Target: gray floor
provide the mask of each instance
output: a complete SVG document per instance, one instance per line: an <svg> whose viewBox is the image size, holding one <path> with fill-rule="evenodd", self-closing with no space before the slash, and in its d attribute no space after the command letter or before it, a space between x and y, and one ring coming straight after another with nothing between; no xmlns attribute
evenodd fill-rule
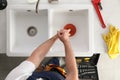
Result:
<svg viewBox="0 0 120 80"><path fill-rule="evenodd" d="M23 57L25 58L20 57L22 58L18 57L20 58L16 57L8 57L4 54L0 54L0 80L4 80L6 76L12 69L18 65L20 65L18 64L27 58Z"/></svg>
<svg viewBox="0 0 120 80"><path fill-rule="evenodd" d="M0 54L0 80L4 80L7 75L12 69L18 65L23 61L26 60L26 57L8 57L4 54ZM42 63L42 64L46 64L44 63L48 62L48 60L52 59L49 57L50 58L45 58Z"/></svg>
<svg viewBox="0 0 120 80"><path fill-rule="evenodd" d="M116 59L112 60L108 57L108 55L103 53L102 55L101 53L101 55L98 62L97 66L98 68L99 80L120 80L119 71L120 73L120 54ZM20 65L18 64L27 58L23 57L24 58L16 57L8 57L4 54L0 54L0 80L4 80L6 76L12 69L18 65ZM47 62L50 58L45 58L43 62L42 61L43 64Z"/></svg>

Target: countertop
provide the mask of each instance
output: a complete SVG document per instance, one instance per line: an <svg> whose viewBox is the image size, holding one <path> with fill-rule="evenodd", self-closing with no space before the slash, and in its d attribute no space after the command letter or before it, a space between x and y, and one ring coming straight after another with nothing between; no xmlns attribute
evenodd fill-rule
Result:
<svg viewBox="0 0 120 80"><path fill-rule="evenodd" d="M110 59L108 55L109 54L106 54L102 53L99 58L99 60L97 66L99 78L99 80L120 80L120 73L119 75L120 69L120 54L119 57L113 60Z"/></svg>
<svg viewBox="0 0 120 80"><path fill-rule="evenodd" d="M105 29L102 28L100 24L99 20L95 11L94 12L94 16L95 14L94 19L95 22L94 27L94 50L92 51L96 52L101 53L106 53L107 50L106 45L103 40L101 34L106 33L108 30L108 25L111 24L118 26L120 29L120 15L119 17L120 11L120 0L102 0L101 3L102 1L103 10L101 12L106 25L107 25L107 28ZM0 11L0 35L2 38L0 40L0 53L6 53L6 10L2 10L4 11ZM71 3L75 4L73 3L86 4L91 4L91 0L73 0L75 1L71 0L59 0L60 3ZM27 2L27 0L18 1L14 0L8 0L9 4L14 3L22 3L22 4ZM41 3L45 3L48 1L46 0L41 0Z"/></svg>
<svg viewBox="0 0 120 80"><path fill-rule="evenodd" d="M102 15L104 20L107 27L104 29L102 28L97 15L94 9L94 24L95 22L94 27L94 48L93 52L98 53L105 53L107 52L107 48L105 43L102 37L102 34L107 32L109 28L109 24L115 25L116 26L120 28L120 15L119 17L120 11L120 0L103 0L101 1L103 9L101 12ZM0 45L1 43L0 48L0 53L6 53L6 29L5 25L6 27L6 22L5 22L6 20L4 16L5 16L5 10L4 10L0 12L2 13L1 14L0 17L3 18L0 22L1 28L0 26L1 30L0 28L1 32L0 36L4 38L1 38ZM91 4L92 6L91 0L73 0L75 1L69 0L59 0L60 3L70 3L77 4L75 3L80 4ZM27 3L28 5L27 0L18 1L14 0L9 0L9 2L8 0L9 4L16 3L16 4L18 3L25 4ZM46 0L41 0L41 3L45 3L48 1Z"/></svg>
<svg viewBox="0 0 120 80"><path fill-rule="evenodd" d="M106 53L107 50L106 45L102 37L102 34L108 32L109 28L110 23L111 24L120 28L120 15L119 17L120 11L120 0L103 0L102 2L103 10L101 12L106 25L107 25L107 28L103 29L100 25L100 23L97 16L96 15L95 13L95 18L94 33L94 51L97 52L102 53Z"/></svg>

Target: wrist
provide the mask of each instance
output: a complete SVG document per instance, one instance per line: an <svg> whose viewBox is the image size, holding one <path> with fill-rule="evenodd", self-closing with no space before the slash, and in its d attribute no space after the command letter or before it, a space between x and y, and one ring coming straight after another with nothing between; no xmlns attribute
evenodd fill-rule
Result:
<svg viewBox="0 0 120 80"><path fill-rule="evenodd" d="M57 40L58 38L57 34L56 36L55 34L52 38L52 39Z"/></svg>
<svg viewBox="0 0 120 80"><path fill-rule="evenodd" d="M63 43L64 45L69 44L70 44L70 40L64 40Z"/></svg>

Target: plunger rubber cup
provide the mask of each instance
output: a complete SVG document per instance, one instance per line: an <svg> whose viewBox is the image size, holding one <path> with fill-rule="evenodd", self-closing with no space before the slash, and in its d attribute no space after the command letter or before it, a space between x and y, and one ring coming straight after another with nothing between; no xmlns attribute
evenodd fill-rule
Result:
<svg viewBox="0 0 120 80"><path fill-rule="evenodd" d="M70 30L70 36L71 38L74 34L75 36L76 30L76 29L75 25L71 24L68 24L64 26L64 29L68 30L69 28Z"/></svg>

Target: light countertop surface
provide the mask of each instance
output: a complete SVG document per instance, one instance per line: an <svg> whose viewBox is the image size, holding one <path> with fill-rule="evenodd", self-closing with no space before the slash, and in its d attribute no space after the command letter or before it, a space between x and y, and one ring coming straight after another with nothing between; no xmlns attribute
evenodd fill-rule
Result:
<svg viewBox="0 0 120 80"><path fill-rule="evenodd" d="M97 17L95 14L95 18L94 33L94 50L95 52L106 53L107 51L106 45L102 37L102 34L108 32L109 26L109 24L111 24L120 28L120 15L119 17L120 13L120 0L103 0L102 2L103 10L101 12L104 20L107 27L108 28L103 29L102 27L101 29L100 22L99 22Z"/></svg>
<svg viewBox="0 0 120 80"><path fill-rule="evenodd" d="M110 59L107 54L101 53L100 58L99 56L99 60L97 66L99 78L99 80L120 80L120 73L119 75L120 69L120 55L118 56L119 57L113 60Z"/></svg>
<svg viewBox="0 0 120 80"><path fill-rule="evenodd" d="M105 53L107 52L107 48L105 43L102 37L102 34L107 32L109 28L109 24L111 24L120 28L120 15L119 17L120 11L120 0L103 0L101 1L103 9L102 11L101 9L101 13L102 15L104 20L107 27L104 29L102 28L97 15L95 9L94 12L94 37L93 41L94 39L93 43L94 41L93 45L94 47L93 50L94 48L93 52L98 53ZM75 1L71 0L59 0L59 3L65 3L69 4L70 3L77 4L75 3L80 4L91 4L92 6L91 0L73 0ZM27 0L18 1L14 0L9 0L9 4L10 4L14 3L13 4L17 3L15 4L19 3L24 4L25 2L25 4L27 3L28 5ZM3 54L4 53L6 52L6 46L5 47L6 43L5 42L1 42L0 44L3 46L1 46L2 48L1 50ZM48 1L46 0L41 0L41 3L48 3ZM4 41L4 39L7 39L5 38L1 39ZM5 21L5 19L1 20L4 21ZM3 31L2 29L1 34ZM3 36L2 33L1 36ZM2 44L4 43L5 45ZM3 15L5 15L4 13ZM3 29L5 29L4 27ZM3 50L4 48L5 50ZM5 25L5 22L4 23ZM6 33L5 34L6 36Z"/></svg>
<svg viewBox="0 0 120 80"><path fill-rule="evenodd" d="M105 53L107 52L106 44L105 44L103 39L101 35L102 35L102 34L107 32L109 28L108 27L109 24L112 24L118 26L120 29L120 15L119 17L120 11L120 0L102 0L101 3L102 1L103 10L101 12L106 25L107 25L107 28L105 29L102 28L99 21L98 17L95 11L94 12L94 22L95 20L94 24L95 22L94 27L94 50L93 50L94 52ZM0 53L6 53L6 26L5 28L6 24L6 15L5 10L1 11L0 12L0 19L1 17L0 24L0 35L2 38L0 40ZM91 4L91 0L73 0L75 1L71 0L59 0L59 2L68 3L68 2L70 3L74 3L87 4ZM14 0L8 0L10 5L10 3L19 3L21 2L22 4L24 1L24 4L27 0L18 1ZM47 0L41 0L41 2L47 2Z"/></svg>

